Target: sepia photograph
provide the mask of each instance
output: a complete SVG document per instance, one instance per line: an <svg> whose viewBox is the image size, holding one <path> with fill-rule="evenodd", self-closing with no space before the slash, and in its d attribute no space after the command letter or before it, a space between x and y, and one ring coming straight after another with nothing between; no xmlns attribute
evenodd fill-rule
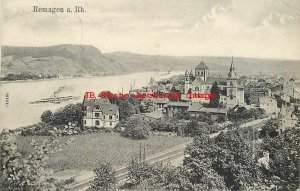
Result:
<svg viewBox="0 0 300 191"><path fill-rule="evenodd" d="M263 191L300 191L299 163L300 157L300 0L63 0L1 0L1 26L0 103L0 191L217 191Z"/></svg>

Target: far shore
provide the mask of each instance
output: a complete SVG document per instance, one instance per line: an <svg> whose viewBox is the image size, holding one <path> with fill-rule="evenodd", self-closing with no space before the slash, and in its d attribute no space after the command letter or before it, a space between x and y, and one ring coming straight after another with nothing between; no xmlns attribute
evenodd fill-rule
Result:
<svg viewBox="0 0 300 191"><path fill-rule="evenodd" d="M78 77L62 78L58 78L42 79L32 79L24 80L8 81L0 81L0 83L4 84L17 83L29 83L33 82L48 81L62 80L79 79L85 79L96 78L105 77L118 76L122 76L132 74L140 73L153 72L159 72L157 73L166 72L168 71L143 71L141 72L126 73L122 74L105 74L97 76L86 76Z"/></svg>

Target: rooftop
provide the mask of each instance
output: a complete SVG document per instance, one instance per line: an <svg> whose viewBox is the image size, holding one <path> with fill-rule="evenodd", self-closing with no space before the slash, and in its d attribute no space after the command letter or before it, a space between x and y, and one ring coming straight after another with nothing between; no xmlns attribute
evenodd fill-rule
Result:
<svg viewBox="0 0 300 191"><path fill-rule="evenodd" d="M198 112L213 113L217 113L226 114L227 112L227 110L226 109L214 108L207 108L203 107L199 104L193 103L188 109L189 112Z"/></svg>
<svg viewBox="0 0 300 191"><path fill-rule="evenodd" d="M165 105L167 106L182 107L189 107L190 104L187 102L178 102L171 101Z"/></svg>
<svg viewBox="0 0 300 191"><path fill-rule="evenodd" d="M104 114L112 115L118 113L119 109L117 105L109 103L106 99L84 99L83 105L87 107L87 111L101 110ZM98 109L97 108L98 106Z"/></svg>
<svg viewBox="0 0 300 191"><path fill-rule="evenodd" d="M206 64L202 61L196 66L195 70L196 69L203 70L208 70L209 69Z"/></svg>

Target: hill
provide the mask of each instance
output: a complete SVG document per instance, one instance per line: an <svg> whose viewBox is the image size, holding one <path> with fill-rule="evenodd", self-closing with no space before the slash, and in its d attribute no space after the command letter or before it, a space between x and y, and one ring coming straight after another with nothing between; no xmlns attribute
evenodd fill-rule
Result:
<svg viewBox="0 0 300 191"><path fill-rule="evenodd" d="M176 70L180 71L189 70L195 67L202 60L207 64L211 71L218 72L227 72L231 62L231 57L180 57L172 56L150 55L144 55L126 52L101 53L96 47L85 45L75 45L66 44L46 47L22 47L2 46L1 60L2 68L1 74L16 73L21 73L21 72L37 74L59 74L63 76L94 76L114 74L122 74L147 71L161 71ZM240 58L234 58L236 69L240 74L249 73L258 75L260 71L264 73L274 73L297 74L300 68L300 61L263 59L247 58Z"/></svg>

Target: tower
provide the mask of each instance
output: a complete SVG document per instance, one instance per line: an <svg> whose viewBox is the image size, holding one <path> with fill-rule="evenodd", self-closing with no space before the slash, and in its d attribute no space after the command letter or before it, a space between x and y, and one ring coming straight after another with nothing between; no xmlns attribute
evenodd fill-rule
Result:
<svg viewBox="0 0 300 191"><path fill-rule="evenodd" d="M184 92L186 95L189 90L190 88L190 73L187 72L189 71L186 71L185 76Z"/></svg>
<svg viewBox="0 0 300 191"><path fill-rule="evenodd" d="M205 82L207 81L207 78L209 74L209 69L203 61L201 61L200 64L199 63L195 69L195 76L196 78L199 77Z"/></svg>
<svg viewBox="0 0 300 191"><path fill-rule="evenodd" d="M227 84L227 102L226 107L228 108L232 108L238 105L237 96L237 75L236 75L233 61L233 57L232 56L232 60L229 73L228 72L228 76L226 80Z"/></svg>

